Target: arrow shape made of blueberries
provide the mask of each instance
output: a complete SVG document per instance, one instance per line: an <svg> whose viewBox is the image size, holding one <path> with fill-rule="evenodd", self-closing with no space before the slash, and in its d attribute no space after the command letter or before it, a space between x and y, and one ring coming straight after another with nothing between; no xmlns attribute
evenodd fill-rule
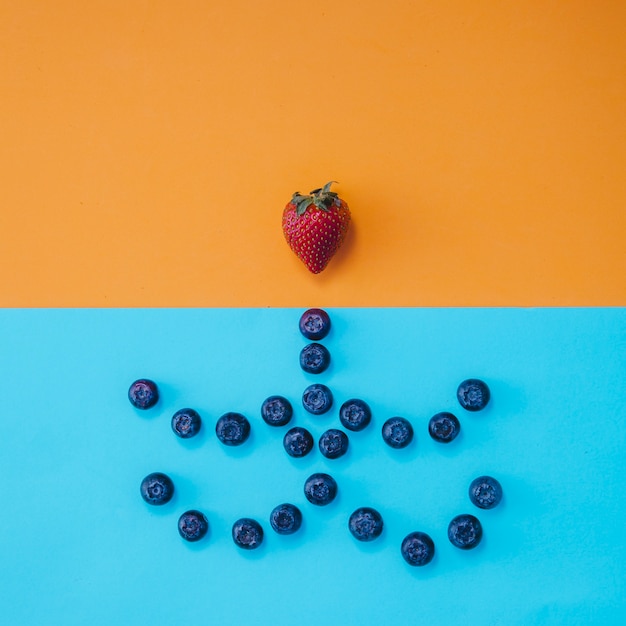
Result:
<svg viewBox="0 0 626 626"><path fill-rule="evenodd" d="M325 338L331 327L330 316L323 309L309 309L303 313L299 321L300 333L311 342L300 352L300 366L306 372L316 374L324 372L330 364L330 352L320 341ZM453 546L463 550L475 548L482 540L483 530L479 519L471 514L459 514L448 523L448 537ZM384 524L382 515L372 507L360 507L351 514L348 521L348 529L356 540L364 542L374 541L381 535ZM410 566L426 566L434 557L435 545L431 537L423 531L413 531L403 539L399 551ZM215 430L220 443L229 446L244 445L250 434L250 421L241 413L229 412L219 417ZM498 480L490 476L479 476L471 482L468 493L471 503L480 509L496 508L502 498L502 488ZM168 503L174 494L174 482L163 472L154 472L144 478L140 486L141 497L150 505L159 506ZM327 473L314 473L305 480L304 495L312 505L325 506L335 499L338 489L336 480ZM470 377L458 386L457 398L461 407L472 412L483 410L490 400L490 390L484 381ZM356 432L367 428L371 421L371 409L364 400L356 398L343 403L339 411L340 422L346 430ZM301 510L291 503L282 503L269 513L270 526L277 534L288 535L300 530L303 517ZM256 549L262 544L264 535L263 527L257 520L245 517L236 520L232 526L232 539L237 546L246 550ZM382 440L393 449L405 448L412 441L414 433L411 423L403 417L391 417L382 426ZM270 427L285 427L294 415L292 405L286 398L274 394L262 403L261 416ZM444 444L451 443L459 434L461 426L456 416L449 412L439 412L430 419L427 430L434 441ZM182 538L191 542L199 541L207 534L209 526L208 518L199 510L187 510L178 519L178 530ZM283 436L283 448L293 458L305 457L314 448L314 437L305 427L291 427ZM305 410L314 415L326 413L333 404L332 391L324 384L312 384L305 389L301 400ZM138 409L146 410L155 406L159 397L158 386L150 379L139 379L132 383L128 392L130 403ZM346 432L337 428L330 428L323 433L318 442L319 451L327 458L335 459L345 455L349 445L349 438ZM196 436L202 425L201 417L194 409L184 408L174 413L171 422L173 432L182 439Z"/></svg>

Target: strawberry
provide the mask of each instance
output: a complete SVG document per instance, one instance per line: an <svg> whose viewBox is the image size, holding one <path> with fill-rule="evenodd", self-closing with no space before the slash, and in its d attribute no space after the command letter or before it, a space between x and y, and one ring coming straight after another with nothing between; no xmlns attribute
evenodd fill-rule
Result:
<svg viewBox="0 0 626 626"><path fill-rule="evenodd" d="M332 180L322 188L316 189L305 195L295 192L283 211L282 226L285 239L293 251L305 264L312 273L317 274L324 270L328 263L343 243L350 223L351 215L347 204L335 193L330 191Z"/></svg>

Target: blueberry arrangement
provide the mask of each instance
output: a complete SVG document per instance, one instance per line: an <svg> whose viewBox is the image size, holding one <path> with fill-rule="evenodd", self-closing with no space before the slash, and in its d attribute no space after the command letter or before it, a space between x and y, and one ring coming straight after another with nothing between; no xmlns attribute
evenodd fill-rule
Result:
<svg viewBox="0 0 626 626"><path fill-rule="evenodd" d="M332 322L327 312L321 309L309 309L300 316L299 327L302 336L312 341L300 351L300 366L306 373L321 374L329 367L331 358L328 348L319 342L328 336ZM362 506L348 517L347 528L353 539L362 542L374 541L383 534L384 522L381 512L369 506ZM462 550L471 550L481 543L483 528L478 518L470 513L456 515L449 523L447 533L450 544ZM400 546L401 556L408 565L416 567L428 565L435 557L435 543L426 532L416 530L405 536ZM241 413L229 412L219 418L215 426L216 437L225 446L238 446L245 443L251 432L251 422ZM175 487L172 479L162 472L152 472L140 482L140 496L150 506L164 506L173 498ZM473 479L468 490L469 501L478 509L487 510L498 506L503 496L502 486L496 478L484 475ZM330 504L337 497L338 485L334 477L318 471L307 478L304 485L304 496L311 505L322 507ZM456 397L463 410L474 412L484 409L490 401L490 390L484 381L470 377L459 384ZM363 430L371 424L372 412L367 403L358 397L344 402L339 409L339 421L345 430L355 432ZM285 502L275 507L269 514L269 524L273 531L282 536L298 532L303 522L303 512L292 503ZM232 526L232 539L235 545L244 550L254 550L264 542L264 528L258 520L245 517L235 521ZM293 406L288 399L274 394L263 401L260 412L263 423L272 428L287 427L293 416ZM393 449L406 448L414 438L414 428L408 419L395 415L384 422L381 432L383 442ZM439 412L428 421L428 434L437 443L451 444L458 435L461 427L459 419L451 412ZM335 400L331 391L325 384L318 383L307 386L302 395L302 407L313 416L331 411ZM178 519L178 532L185 541L196 542L206 537L209 531L209 522L205 514L197 510L187 510ZM290 457L301 458L310 453L315 446L314 437L306 428L298 426L287 429L283 437L283 449ZM158 388L154 380L138 379L128 389L128 399L134 407L143 411L154 407L160 398ZM328 428L319 438L318 447L322 455L329 459L338 459L349 450L349 434L338 428ZM171 428L176 436L187 439L196 436L202 427L202 419L195 409L182 408L171 417Z"/></svg>

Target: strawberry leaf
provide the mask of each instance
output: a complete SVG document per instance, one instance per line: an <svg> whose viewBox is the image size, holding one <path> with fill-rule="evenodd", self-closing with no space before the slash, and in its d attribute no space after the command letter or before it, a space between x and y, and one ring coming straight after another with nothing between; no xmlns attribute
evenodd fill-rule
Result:
<svg viewBox="0 0 626 626"><path fill-rule="evenodd" d="M330 192L330 188L332 184L338 182L336 181L331 181L327 183L326 183L322 189L321 192L321 194L327 194Z"/></svg>
<svg viewBox="0 0 626 626"><path fill-rule="evenodd" d="M327 201L325 198L318 196L317 195L313 201L313 204L319 209L323 211L327 211L329 207L328 206Z"/></svg>
<svg viewBox="0 0 626 626"><path fill-rule="evenodd" d="M302 196L300 200L296 201L296 213L299 217L304 214L309 206L313 203L313 199L309 196Z"/></svg>
<svg viewBox="0 0 626 626"><path fill-rule="evenodd" d="M335 181L330 181L324 185L324 187L312 190L309 195L304 195L299 192L295 192L292 197L292 202L295 207L297 216L302 216L308 208L312 205L323 211L329 211L333 206L340 207L341 202L337 193L330 191L330 187Z"/></svg>

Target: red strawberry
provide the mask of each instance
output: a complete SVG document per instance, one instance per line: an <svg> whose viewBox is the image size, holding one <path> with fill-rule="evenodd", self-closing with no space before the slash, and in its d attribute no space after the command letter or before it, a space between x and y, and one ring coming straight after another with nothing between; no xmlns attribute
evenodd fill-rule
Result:
<svg viewBox="0 0 626 626"><path fill-rule="evenodd" d="M333 180L322 188L313 190L309 195L303 195L298 192L294 193L291 200L283 210L282 225L285 238L290 247L305 264L311 272L317 274L324 270L328 263L343 243L348 229L351 217L348 205L335 193L330 191Z"/></svg>

